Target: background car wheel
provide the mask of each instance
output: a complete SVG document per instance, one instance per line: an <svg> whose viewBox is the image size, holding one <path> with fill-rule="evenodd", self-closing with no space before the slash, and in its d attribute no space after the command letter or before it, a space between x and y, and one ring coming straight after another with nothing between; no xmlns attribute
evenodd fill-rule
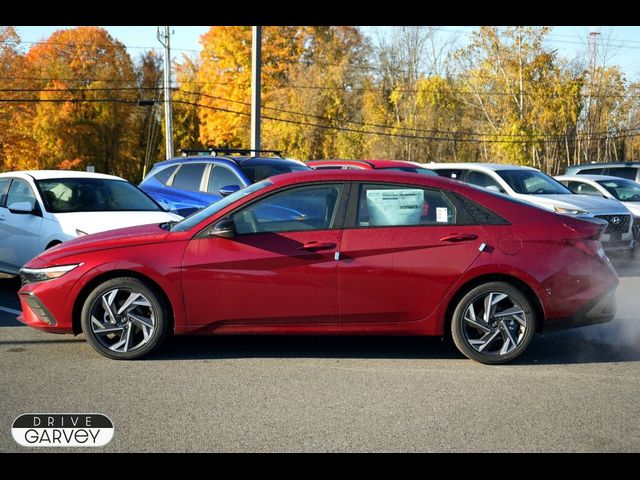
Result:
<svg viewBox="0 0 640 480"><path fill-rule="evenodd" d="M468 358L487 364L499 364L509 362L523 353L531 341L535 332L535 313L529 300L522 292L508 283L500 282L490 282L476 287L463 296L454 312L451 324L452 337L457 348Z"/></svg>
<svg viewBox="0 0 640 480"><path fill-rule="evenodd" d="M91 346L102 355L114 359L137 359L149 354L159 346L168 332L169 320L168 308L162 296L137 278L122 277L105 281L91 292L84 303L81 315L82 330Z"/></svg>

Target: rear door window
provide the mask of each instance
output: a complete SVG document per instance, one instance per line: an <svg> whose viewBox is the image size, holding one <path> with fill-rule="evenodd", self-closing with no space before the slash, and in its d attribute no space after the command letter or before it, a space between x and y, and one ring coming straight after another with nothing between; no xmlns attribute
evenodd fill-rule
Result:
<svg viewBox="0 0 640 480"><path fill-rule="evenodd" d="M28 183L23 180L15 179L12 183L9 189L6 202L7 206L9 206L15 203L23 202L27 202L33 210L36 205L36 199L34 194Z"/></svg>
<svg viewBox="0 0 640 480"><path fill-rule="evenodd" d="M463 170L461 169L436 169L435 172L440 176L453 179L460 180L462 179Z"/></svg>
<svg viewBox="0 0 640 480"><path fill-rule="evenodd" d="M173 181L172 186L179 189L195 191L199 191L202 178L206 165L205 163L190 163L182 165L176 174Z"/></svg>
<svg viewBox="0 0 640 480"><path fill-rule="evenodd" d="M155 178L160 182L166 185L173 172L175 171L178 166L179 165L175 165L168 167L161 170L158 173L154 174L154 178Z"/></svg>
<svg viewBox="0 0 640 480"><path fill-rule="evenodd" d="M574 181L568 181L568 187L573 193L577 194L599 196L603 196L601 192L598 189L587 183L580 182Z"/></svg>
<svg viewBox="0 0 640 480"><path fill-rule="evenodd" d="M609 175L615 176L632 180L636 179L638 169L635 167L609 167Z"/></svg>
<svg viewBox="0 0 640 480"><path fill-rule="evenodd" d="M356 218L356 226L363 227L406 226L433 225L456 224L457 211L455 207L441 191L411 186L371 184L363 184L360 188Z"/></svg>
<svg viewBox="0 0 640 480"><path fill-rule="evenodd" d="M10 183L11 183L11 179L9 178L1 178L0 181L0 207L5 206L5 202L7 189Z"/></svg>
<svg viewBox="0 0 640 480"><path fill-rule="evenodd" d="M237 175L227 167L215 165L211 173L207 191L213 194L219 194L220 189L224 187L235 185L243 188L243 183Z"/></svg>

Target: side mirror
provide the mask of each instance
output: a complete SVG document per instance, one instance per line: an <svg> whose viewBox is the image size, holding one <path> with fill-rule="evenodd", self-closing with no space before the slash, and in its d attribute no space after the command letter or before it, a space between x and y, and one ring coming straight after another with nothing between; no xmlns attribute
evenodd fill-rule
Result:
<svg viewBox="0 0 640 480"><path fill-rule="evenodd" d="M238 191L241 187L238 185L230 185L222 187L219 191L219 193L223 196L227 196Z"/></svg>
<svg viewBox="0 0 640 480"><path fill-rule="evenodd" d="M236 232L235 224L233 219L227 218L219 221L211 228L207 234L208 236L212 236L230 239L234 237Z"/></svg>
<svg viewBox="0 0 640 480"><path fill-rule="evenodd" d="M33 214L36 208L32 207L30 202L26 201L20 202L15 202L7 207L11 213L18 214Z"/></svg>
<svg viewBox="0 0 640 480"><path fill-rule="evenodd" d="M493 192L500 193L500 189L496 186L494 185L490 185L485 187L486 189L491 191Z"/></svg>

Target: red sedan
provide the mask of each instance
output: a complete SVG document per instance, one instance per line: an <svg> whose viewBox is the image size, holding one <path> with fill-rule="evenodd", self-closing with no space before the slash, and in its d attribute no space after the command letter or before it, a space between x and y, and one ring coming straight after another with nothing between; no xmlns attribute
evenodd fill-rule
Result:
<svg viewBox="0 0 640 480"><path fill-rule="evenodd" d="M463 355L484 363L504 363L517 357L527 348L536 330L610 321L615 315L614 291L619 280L598 239L603 225L561 215L465 184L435 176L353 170L293 173L270 178L232 194L177 223L152 224L81 237L50 249L28 263L21 272L24 284L19 293L23 311L20 320L30 326L55 333L83 333L97 352L114 359L137 359L155 350L167 334L297 334L450 335Z"/></svg>

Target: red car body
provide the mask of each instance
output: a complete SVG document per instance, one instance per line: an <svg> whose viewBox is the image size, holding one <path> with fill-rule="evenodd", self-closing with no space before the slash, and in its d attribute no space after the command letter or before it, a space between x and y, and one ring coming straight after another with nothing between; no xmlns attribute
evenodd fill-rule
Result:
<svg viewBox="0 0 640 480"><path fill-rule="evenodd" d="M57 333L79 333L82 305L92 289L109 278L128 276L138 278L160 290L170 306L174 334L346 334L443 335L461 293L482 282L497 280L512 284L526 294L537 312L537 329L611 321L615 313L613 298L618 278L607 257L599 251L599 225L543 210L469 185L435 176L355 170L331 170L280 175L270 179L272 184L229 205L185 231L168 231L155 224L100 233L73 240L44 252L25 266L32 269L71 264L81 265L57 279L25 284L19 292L23 313L18 319L31 327ZM329 229L241 235L234 238L203 237L198 233L255 200L294 186L329 183L347 185L354 194L359 183L401 185L451 192L506 219L503 223L418 226L358 227L348 224ZM351 203L344 203L345 223L350 217ZM347 193L342 202L350 202Z"/></svg>

